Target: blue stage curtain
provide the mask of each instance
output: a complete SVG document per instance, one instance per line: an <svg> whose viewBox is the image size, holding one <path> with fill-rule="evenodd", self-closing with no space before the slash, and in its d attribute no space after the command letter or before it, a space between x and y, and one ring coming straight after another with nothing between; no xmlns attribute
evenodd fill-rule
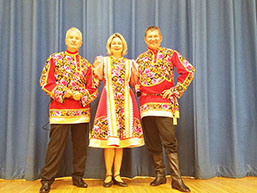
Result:
<svg viewBox="0 0 257 193"><path fill-rule="evenodd" d="M24 179L29 180L38 179L41 169L44 165L49 132L41 128L48 120L48 108L49 98L40 88L39 81L42 69L46 60L51 53L66 50L64 41L66 30L73 26L77 27L83 32L83 44L79 54L85 57L92 63L97 55L106 55L106 41L113 32L120 32L128 42L128 58L134 59L147 48L144 42L144 30L151 25L156 25L160 27L163 37L162 46L177 50L195 66L196 72L194 80L180 100L181 117L178 122L177 134L179 143L179 154L182 175L196 177L202 179L218 176L234 177L257 176L257 53L257 0L106 0L0 0L0 49L1 53L0 88L1 92L0 107L0 178L9 179ZM130 149L125 149L121 174L128 177L141 176L154 176L154 171L151 158L145 147ZM105 174L103 149L89 148L85 178L104 178ZM67 148L59 171L58 176L68 176L72 174L71 144L70 137L67 141ZM92 103L92 123L93 121L98 99Z"/></svg>

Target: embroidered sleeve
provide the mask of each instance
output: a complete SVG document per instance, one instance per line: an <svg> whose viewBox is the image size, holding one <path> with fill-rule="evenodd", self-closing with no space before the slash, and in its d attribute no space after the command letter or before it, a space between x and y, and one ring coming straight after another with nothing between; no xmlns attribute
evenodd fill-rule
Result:
<svg viewBox="0 0 257 193"><path fill-rule="evenodd" d="M46 92L52 99L57 101L58 102L63 103L64 99L64 96L67 89L68 88L57 84L56 85L56 80L55 75L56 77L55 70L55 65L57 61L58 58L53 57L54 54L48 58L42 72L40 80L40 83L42 90Z"/></svg>
<svg viewBox="0 0 257 193"><path fill-rule="evenodd" d="M176 68L179 75L178 77L176 86L174 88L176 97L180 98L183 94L192 81L194 76L195 70L195 69L180 53L176 51L174 51L171 59L173 64Z"/></svg>
<svg viewBox="0 0 257 193"><path fill-rule="evenodd" d="M143 55L141 53L141 56L140 54L136 60L136 64L138 65L136 65L138 76L138 81L136 85L135 86L135 90L137 97L140 97L141 96L140 85L140 78L142 71L140 68L140 67L142 64L142 59Z"/></svg>
<svg viewBox="0 0 257 193"><path fill-rule="evenodd" d="M138 64L133 60L130 62L132 63L131 68L131 75L130 82L131 86L135 88L137 84L138 85L139 84L138 79L138 72L137 68Z"/></svg>
<svg viewBox="0 0 257 193"><path fill-rule="evenodd" d="M87 63L88 67L85 79L86 84L86 88L81 90L82 96L81 101L80 101L82 106L84 107L91 103L94 99L95 100L98 94L98 91L95 83L93 77L93 73L91 64Z"/></svg>

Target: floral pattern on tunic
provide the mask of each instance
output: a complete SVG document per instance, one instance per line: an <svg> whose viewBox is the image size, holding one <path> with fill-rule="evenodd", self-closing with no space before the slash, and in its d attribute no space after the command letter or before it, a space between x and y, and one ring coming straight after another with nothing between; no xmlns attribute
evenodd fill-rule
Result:
<svg viewBox="0 0 257 193"><path fill-rule="evenodd" d="M173 50L162 50L158 55L157 61L155 63L150 60L149 59L149 58L153 58L153 53L149 51L143 54L138 57L137 61L141 61L138 63L142 63L145 65L139 65L139 69L140 79L141 84L145 86L154 85L158 84L164 80L173 81L173 67L171 61L171 57L173 53Z"/></svg>
<svg viewBox="0 0 257 193"><path fill-rule="evenodd" d="M153 62L154 54L153 52L149 51L146 52L138 56L137 61L138 65L139 65L138 69L140 76L140 84L143 86L149 87L150 86L154 86L159 84L165 80L174 83L174 65L172 62L173 56L175 53L178 57L178 61L189 73L189 75L184 79L182 83L178 82L176 86L174 88L176 97L180 98L187 88L191 82L194 76L195 69L194 68L180 53L172 49L160 48L158 53L156 62Z"/></svg>
<svg viewBox="0 0 257 193"><path fill-rule="evenodd" d="M180 53L175 50L160 47L156 52L149 49L145 52L139 55L136 61L138 65L139 79L140 84L136 87L137 91L142 91L142 96L140 99L140 109L141 117L148 116L162 116L173 117L174 123L176 125L176 118L179 118L179 105L177 99L181 97L193 79L195 71L195 69ZM170 98L165 100L162 98L163 92L168 89L169 89L172 94ZM174 87L174 71L175 67L178 74L177 81L176 85Z"/></svg>
<svg viewBox="0 0 257 193"><path fill-rule="evenodd" d="M49 93L49 91L45 90L53 99L57 101L62 103L63 101L63 96L66 90L69 89L74 91L78 91L82 93L87 96L87 103L89 103L93 101L96 97L97 96L97 92L96 92L91 95L90 95L86 89L85 83L85 79L86 73L88 69L91 64L85 59L79 56L80 64L80 65L79 69L76 65L76 61L75 56L71 57L73 56L66 54L66 52L61 52L56 54L56 53L51 55L48 59L45 67L43 70L40 83L44 85L47 80L48 76L48 71L50 67L50 61L52 58L54 65L55 63L55 77L57 86L53 91L52 93ZM83 65L82 67L81 65L82 63Z"/></svg>
<svg viewBox="0 0 257 193"><path fill-rule="evenodd" d="M49 112L49 116L52 117L66 117L81 116L90 116L90 110L88 109L71 110L65 109L66 110L51 109Z"/></svg>
<svg viewBox="0 0 257 193"><path fill-rule="evenodd" d="M91 73L91 65L86 59L82 57L77 53L71 54L66 51L64 52L54 53L50 55L46 62L42 72L40 80L40 84L42 88L52 99L49 111L50 121L52 123L69 123L88 122L90 118L90 109L88 105L90 103L97 97L98 91L94 86ZM77 101L70 99L65 99L64 96L68 89L72 91L79 91L82 95L81 99ZM75 109L71 109L75 103L76 105Z"/></svg>

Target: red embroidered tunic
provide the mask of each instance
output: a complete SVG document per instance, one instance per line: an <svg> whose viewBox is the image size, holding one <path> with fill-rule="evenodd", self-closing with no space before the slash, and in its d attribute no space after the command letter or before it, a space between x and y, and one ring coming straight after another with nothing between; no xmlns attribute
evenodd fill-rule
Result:
<svg viewBox="0 0 257 193"><path fill-rule="evenodd" d="M65 51L66 52L54 53L48 58L44 67L41 75L40 84L42 88L51 98L51 102L49 112L50 124L62 124L81 123L85 123L90 121L90 104L97 96L98 92L93 83L92 76L92 68L90 63L84 58L79 55L78 52L72 53ZM77 101L72 98L64 98L65 93L68 89L72 91L78 91L82 94L82 98L78 101Z"/></svg>
<svg viewBox="0 0 257 193"><path fill-rule="evenodd" d="M195 70L193 66L179 53L177 51L165 48L160 48L155 52L149 49L145 52L138 56L137 60L139 76L139 81L140 85L138 89L142 94L140 98L140 109L141 117L150 116L157 116L172 117L174 121L174 124L177 124L176 119L179 118L179 105L177 100L185 91L193 79ZM162 98L162 91L173 88L174 94L170 99L166 99ZM177 83L174 88L174 66L179 75L177 79Z"/></svg>

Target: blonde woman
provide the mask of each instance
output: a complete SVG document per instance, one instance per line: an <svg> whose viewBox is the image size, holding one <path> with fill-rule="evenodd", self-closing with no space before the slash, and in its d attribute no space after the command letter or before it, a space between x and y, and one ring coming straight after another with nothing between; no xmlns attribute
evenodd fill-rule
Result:
<svg viewBox="0 0 257 193"><path fill-rule="evenodd" d="M108 56L107 57L97 56L94 65L94 70L95 78L100 81L104 80L104 87L99 102L95 118L94 125L90 133L90 147L104 148L105 165L106 169L106 175L103 186L106 187L110 187L114 184L124 187L128 185L120 178L120 172L123 155L123 148L136 147L144 145L143 133L139 115L138 108L135 97L130 87L130 85L134 86L137 81L136 63L135 62L124 57L127 52L127 44L123 36L119 33L115 33L109 37L106 47Z"/></svg>

